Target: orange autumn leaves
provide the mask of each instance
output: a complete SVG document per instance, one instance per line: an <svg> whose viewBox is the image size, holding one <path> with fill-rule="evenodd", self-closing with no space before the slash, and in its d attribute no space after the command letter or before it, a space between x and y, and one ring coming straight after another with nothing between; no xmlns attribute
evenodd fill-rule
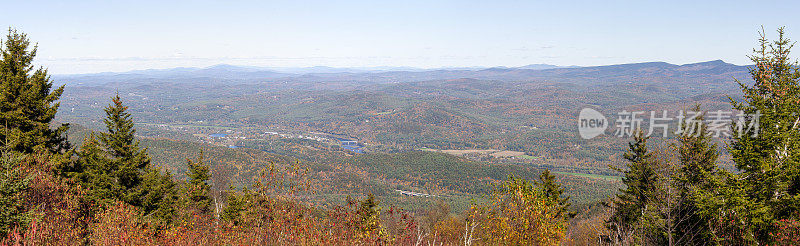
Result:
<svg viewBox="0 0 800 246"><path fill-rule="evenodd" d="M560 215L558 206L548 202L547 197L542 189L523 179L511 177L508 181L500 185L492 192L490 203L474 208L474 216L481 221L485 241L494 244L531 245L557 245L563 240L567 224L567 218Z"/></svg>

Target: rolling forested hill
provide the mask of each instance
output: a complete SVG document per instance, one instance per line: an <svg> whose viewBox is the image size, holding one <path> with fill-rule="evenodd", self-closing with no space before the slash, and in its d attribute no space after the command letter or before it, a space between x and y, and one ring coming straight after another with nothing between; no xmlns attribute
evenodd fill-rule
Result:
<svg viewBox="0 0 800 246"><path fill-rule="evenodd" d="M298 162L309 170L320 194L304 194L307 201L323 204L343 201L346 196L373 193L389 202L415 207L419 200L401 196L396 190L438 194L463 208L472 200L485 194L488 186L512 174L533 180L543 168L556 171L567 191L578 204L589 204L613 193L618 185L616 174L608 165L619 165L626 139L606 135L589 141L579 138L575 129L577 111L586 106L597 108L611 118L621 109L654 110L680 110L698 102L708 109L727 109L727 95L738 96L738 87L733 78L744 78L748 68L717 61L692 64L643 63L595 67L541 69L501 68L454 70L389 71L306 73L284 73L255 68L217 66L205 69L180 69L111 74L58 76L56 81L67 84L58 119L100 129L103 109L108 103L108 98L118 91L130 107L141 136L142 145L149 148L154 163L180 178L186 170L185 158L196 158L202 148L219 171L231 177L231 183L238 186L250 184L271 163L282 165ZM366 154L359 154L340 148L337 143L263 136L266 131L356 139ZM418 149L492 150L524 152L525 158L500 158L487 155L452 156L442 153L425 152ZM209 138L209 134L232 135L223 139ZM86 132L82 127L73 127L75 132ZM81 141L76 133L73 142Z"/></svg>

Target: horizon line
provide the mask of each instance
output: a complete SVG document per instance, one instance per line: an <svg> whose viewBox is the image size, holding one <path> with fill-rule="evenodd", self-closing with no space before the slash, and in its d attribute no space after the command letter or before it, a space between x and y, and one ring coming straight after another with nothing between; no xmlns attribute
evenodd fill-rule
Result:
<svg viewBox="0 0 800 246"><path fill-rule="evenodd" d="M273 71L276 70L307 69L322 68L363 70L365 71L356 71L356 73L367 72L390 72L388 71L400 72L404 71L411 72L414 70L431 71L440 70L461 70L502 68L511 69L525 69L526 66L554 66L553 68L533 69L536 70L580 68L602 67L611 66L640 64L655 63L663 63L672 65L681 66L714 62L720 62L736 66L748 66L753 64L742 65L727 62L721 59L710 60L680 64L671 63L663 61L648 61L585 66L569 65L558 65L543 63L535 63L519 66L448 66L427 68L410 66L372 66L366 67L362 66L342 67L338 67L322 65L310 66L263 66L241 65L236 65L228 63L220 63L208 66L181 66L161 68L155 68L135 69L118 72L109 71L101 72L79 73L54 73L50 75L60 76L81 75L118 74L126 74L138 72L166 71L180 69L194 69L199 70L225 66L254 69L259 69L256 71L270 71L278 73L294 74L290 72ZM298 74L310 74L308 73L295 73ZM335 73L345 73L343 72L332 72Z"/></svg>

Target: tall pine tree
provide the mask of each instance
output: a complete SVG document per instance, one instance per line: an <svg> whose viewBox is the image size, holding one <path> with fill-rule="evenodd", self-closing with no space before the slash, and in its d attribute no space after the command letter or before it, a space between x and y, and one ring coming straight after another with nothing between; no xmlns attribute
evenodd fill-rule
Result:
<svg viewBox="0 0 800 246"><path fill-rule="evenodd" d="M175 212L174 204L177 199L174 182L169 174L162 174L161 171L151 165L146 149L139 148L139 141L135 139L135 132L133 120L117 94L112 99L112 104L105 109L106 117L104 121L106 125L106 132L92 133L86 140L78 153L79 159L71 166L65 168L65 173L74 179L87 189L89 199L105 204L118 200L123 201L140 209L146 216L156 218L161 221L170 222Z"/></svg>
<svg viewBox="0 0 800 246"><path fill-rule="evenodd" d="M800 209L800 88L800 74L797 63L791 61L789 56L793 43L784 35L784 31L782 27L778 31L778 40L769 42L762 31L759 47L750 58L756 64L749 70L753 80L752 86L745 82L737 81L742 88L743 94L743 101L731 100L734 108L742 111L748 115L743 122L735 122L733 129L733 140L730 146L730 151L736 166L741 172L736 179L741 184L743 197L740 210L744 215L744 229L759 241L769 243L770 239L769 233L777 220L789 218L797 214Z"/></svg>
<svg viewBox="0 0 800 246"><path fill-rule="evenodd" d="M702 217L699 205L702 196L714 191L712 180L717 173L716 163L718 156L717 145L713 143L707 126L704 122L704 117L701 113L695 120L702 123L697 124L698 128L693 131L685 131L679 137L678 151L680 166L678 180L674 183L678 191L677 203L672 212L676 235L669 235L677 245L706 245L712 240L709 222L712 218ZM700 105L696 105L693 110L698 113L701 109Z"/></svg>
<svg viewBox="0 0 800 246"><path fill-rule="evenodd" d="M135 131L134 125L131 115L127 111L128 107L124 106L118 94L112 97L112 104L105 109L106 117L104 120L106 126L107 132L101 132L99 140L111 158L113 174L124 194L123 200L137 206L140 198L135 196L139 194L133 191L138 188L143 180L145 171L150 165L150 159L147 154L145 149L139 149L139 141L134 138Z"/></svg>
<svg viewBox="0 0 800 246"><path fill-rule="evenodd" d="M51 90L53 85L45 68L34 69L32 63L36 55L37 47L33 47L25 34L10 29L0 49L0 150L3 154L0 158L0 238L4 238L9 229L16 227L24 229L30 216L30 211L25 211L26 207L23 198L29 187L29 182L32 178L22 166L27 165L24 156L36 152L42 152L47 157L54 153L59 153L70 148L65 136L69 125L63 124L55 129L50 126L59 106L57 102L63 91L63 86Z"/></svg>
<svg viewBox="0 0 800 246"><path fill-rule="evenodd" d="M657 189L658 176L653 166L654 162L652 154L648 149L647 144L648 137L643 136L643 132L639 131L634 136L634 141L629 144L629 151L625 153L623 157L627 160L627 171L613 166L612 168L624 174L622 181L626 187L620 191L612 205L613 211L611 216L608 221L608 225L609 229L612 233L613 240L619 242L633 239L634 233L643 233L644 229L639 226L642 219L646 212L647 208Z"/></svg>
<svg viewBox="0 0 800 246"><path fill-rule="evenodd" d="M547 198L548 202L548 206L556 206L558 209L558 217L568 219L574 216L575 214L570 212L569 208L572 204L569 202L570 196L562 197L563 191L564 191L560 184L556 182L555 177L551 174L549 170L545 170L539 175L539 180L534 182L544 193Z"/></svg>
<svg viewBox="0 0 800 246"><path fill-rule="evenodd" d="M187 174L188 178L186 185L187 185L186 195L188 196L186 200L187 206L193 209L197 209L201 213L210 213L211 211L212 200L211 195L211 187L209 183L211 176L209 171L209 167L205 164L203 151L201 151L200 155L196 161L193 161L187 158L187 164L188 170Z"/></svg>
<svg viewBox="0 0 800 246"><path fill-rule="evenodd" d="M32 62L36 55L38 48L34 45L33 47L25 34L10 29L3 46L0 50L2 57L0 61L0 144L9 145L6 149L24 153L31 153L35 151L41 151L58 152L70 148L65 136L68 127L65 123L53 130L50 125L55 116L59 105L57 101L63 92L63 85L51 91L53 84L45 68L34 69Z"/></svg>

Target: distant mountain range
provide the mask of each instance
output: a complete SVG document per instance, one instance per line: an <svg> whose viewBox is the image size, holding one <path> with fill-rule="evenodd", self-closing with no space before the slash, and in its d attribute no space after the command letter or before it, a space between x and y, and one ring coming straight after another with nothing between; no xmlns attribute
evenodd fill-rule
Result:
<svg viewBox="0 0 800 246"><path fill-rule="evenodd" d="M301 68L267 68L221 64L204 68L181 68L140 70L118 73L109 73L58 75L52 76L57 83L63 83L74 86L93 86L111 83L128 84L136 84L160 82L191 83L252 84L272 81L295 82L350 82L360 84L410 82L432 80L465 78L491 80L564 80L564 82L574 82L579 79L581 84L601 84L605 82L617 82L622 78L627 79L639 77L692 77L710 75L734 76L738 77L747 72L747 67L726 63L720 60L679 65L662 62L652 62L586 67L570 66L566 67L544 64L535 64L518 67L463 67L428 69L405 67L339 68L321 66Z"/></svg>
<svg viewBox="0 0 800 246"><path fill-rule="evenodd" d="M225 64L219 64L203 68L189 67L183 67L163 69L156 69L134 70L126 72L110 72L83 74L59 74L58 77L89 76L97 76L120 75L130 74L145 75L173 75L191 73L201 74L205 73L224 72L250 73L257 72L271 72L285 74L296 74L294 75L317 73L363 73L378 72L401 71L407 71L411 72L441 70L480 70L490 68L488 67L453 67L431 68L401 67L384 66L374 67L334 67L324 66L302 67L268 67L240 66ZM513 68L519 69L524 69L539 70L561 68L574 68L579 66L561 66L546 64L532 64ZM502 66L496 68L510 68Z"/></svg>

